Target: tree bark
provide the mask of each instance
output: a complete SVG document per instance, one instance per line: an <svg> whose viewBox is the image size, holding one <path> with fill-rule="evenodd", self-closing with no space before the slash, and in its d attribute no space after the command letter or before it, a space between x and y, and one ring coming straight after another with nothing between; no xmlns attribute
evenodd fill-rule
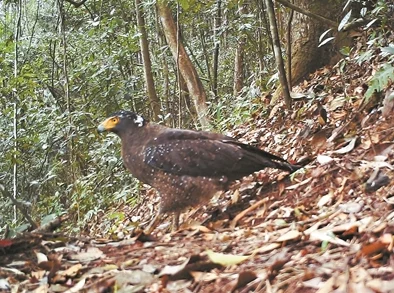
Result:
<svg viewBox="0 0 394 293"><path fill-rule="evenodd" d="M243 32L241 32L236 50L234 65L234 76L233 95L236 96L240 93L243 87L244 81L244 74L243 70L244 64L244 52L245 40L245 36ZM246 13L245 3L240 3L239 6L238 10L240 15L241 16Z"/></svg>
<svg viewBox="0 0 394 293"><path fill-rule="evenodd" d="M291 67L292 83L295 84L301 81L306 75L323 66L329 64L338 53L336 49L337 42L343 39L337 36L334 42L328 43L318 48L320 35L331 26L333 21L328 21L324 22L298 12L294 14L293 27L291 34L292 44L292 63ZM295 5L299 7L304 11L308 11L316 15L322 15L331 20L336 20L341 12L341 0L318 0L314 1L304 0L296 0Z"/></svg>
<svg viewBox="0 0 394 293"><path fill-rule="evenodd" d="M165 35L170 49L174 58L178 64L181 73L186 82L188 90L194 101L195 106L199 121L204 129L208 129L209 127L207 100L206 94L201 81L182 43L178 37L178 33L171 11L164 0L157 1L159 15L163 26Z"/></svg>
<svg viewBox="0 0 394 293"><path fill-rule="evenodd" d="M342 1L338 0L318 0L314 1L304 0L295 0L293 4L285 0L277 0L277 2L282 4L295 10L296 12L293 17L291 35L291 46L292 50L291 57L291 69L292 85L296 84L303 80L307 75L317 69L329 64L334 64L339 56L339 48L345 45L350 40L345 35L346 33L331 31L336 38L332 41L319 48L319 38L324 31L333 26L338 27L335 24L342 10ZM282 91L279 87L272 97L271 104L275 104Z"/></svg>
<svg viewBox="0 0 394 293"><path fill-rule="evenodd" d="M300 13L315 19L321 23L323 23L327 26L336 29L338 25L336 22L329 19L318 14L316 14L306 9L304 9L289 2L285 0L277 0L275 1L285 6L292 9L294 11L296 11ZM325 16L325 11L321 11ZM324 2L327 3L327 1Z"/></svg>
<svg viewBox="0 0 394 293"><path fill-rule="evenodd" d="M154 115L154 120L157 121L160 119L161 114L161 110L160 101L157 95L152 74L152 69L150 57L149 52L149 46L145 26L145 22L141 5L140 0L135 0L135 6L136 11L138 28L140 33L140 42L141 50L143 61L144 74L145 78L147 92L150 105Z"/></svg>
<svg viewBox="0 0 394 293"><path fill-rule="evenodd" d="M218 37L218 31L221 25L221 0L217 0L217 14L215 18L214 19L214 46L213 59L212 80L212 89L214 96L217 101L218 98L218 73L219 53L220 43Z"/></svg>
<svg viewBox="0 0 394 293"><path fill-rule="evenodd" d="M276 20L273 4L272 0L266 0L267 13L269 18L270 28L273 44L275 57L277 68L279 72L279 78L283 92L285 103L288 109L290 109L292 101L290 94L285 71L284 64L282 56L281 47L279 37Z"/></svg>
<svg viewBox="0 0 394 293"><path fill-rule="evenodd" d="M294 10L291 10L289 14L289 17L287 25L286 38L287 45L286 49L287 61L287 80L290 92L292 89L292 85L293 85L292 81L291 68L292 61L291 54L292 49L291 44L291 34L292 22L294 14Z"/></svg>

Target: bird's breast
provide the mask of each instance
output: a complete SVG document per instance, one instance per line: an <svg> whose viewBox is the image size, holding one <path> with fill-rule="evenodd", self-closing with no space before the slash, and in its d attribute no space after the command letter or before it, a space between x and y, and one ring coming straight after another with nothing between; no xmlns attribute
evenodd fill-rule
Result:
<svg viewBox="0 0 394 293"><path fill-rule="evenodd" d="M144 183L151 185L155 174L155 170L151 167L145 164L144 159L144 152L142 148L131 149L129 150L124 150L123 148L122 156L124 164L133 176Z"/></svg>

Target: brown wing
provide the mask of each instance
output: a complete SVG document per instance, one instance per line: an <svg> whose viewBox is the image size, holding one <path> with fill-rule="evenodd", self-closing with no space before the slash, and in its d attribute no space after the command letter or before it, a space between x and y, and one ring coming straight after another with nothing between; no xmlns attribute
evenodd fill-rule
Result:
<svg viewBox="0 0 394 293"><path fill-rule="evenodd" d="M201 132L178 130L173 130L163 133L158 137L150 141L146 148L144 162L150 166L164 171L170 173L180 175L215 177L225 176L231 180L234 180L262 169L268 167L290 170L289 164L282 159L273 155L260 150L251 146L245 145L223 135L205 132ZM274 161L276 160L281 161L280 163Z"/></svg>

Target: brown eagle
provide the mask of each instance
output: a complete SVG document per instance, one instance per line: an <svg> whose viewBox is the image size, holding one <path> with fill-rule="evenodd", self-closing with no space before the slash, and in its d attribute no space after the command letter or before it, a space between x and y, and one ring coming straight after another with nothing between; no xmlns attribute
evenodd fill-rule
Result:
<svg viewBox="0 0 394 293"><path fill-rule="evenodd" d="M166 213L174 213L173 228L177 228L179 223L179 215L185 209L192 206L196 206L207 201L217 192L226 189L231 182L265 168L274 168L292 172L300 167L293 165L281 158L252 146L240 142L230 137L217 133L170 128L150 122L138 114L128 111L121 110L113 114L98 126L98 132L110 131L118 135L121 139L122 147L121 147L124 164L134 177L156 189L161 197L160 205L158 213L146 231L146 233L151 233L160 220L161 216Z"/></svg>

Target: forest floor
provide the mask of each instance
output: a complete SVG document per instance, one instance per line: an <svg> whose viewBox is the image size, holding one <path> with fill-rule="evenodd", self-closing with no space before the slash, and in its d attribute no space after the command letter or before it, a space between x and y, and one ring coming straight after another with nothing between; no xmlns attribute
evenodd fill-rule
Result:
<svg viewBox="0 0 394 293"><path fill-rule="evenodd" d="M90 236L71 238L58 233L32 233L8 240L0 240L0 292L320 292L394 292L394 256L393 252L394 216L394 140L393 105L383 99L391 93L389 89L367 102L363 97L371 76L384 60L377 57L370 62L359 65L350 60L343 66L326 67L316 72L306 81L295 88L299 95L294 104L295 111L289 112L281 105L272 108L267 115L255 114L253 120L234 129L230 134L244 142L252 144L279 155L294 163L305 157L309 162L304 168L289 176L285 173L273 170L264 170L237 183L227 192L214 199L206 206L183 214L184 225L174 233L167 232L169 219L156 229L152 236L133 235L133 221L145 223L151 218L158 199L154 191L147 189L143 202L136 207L123 209L130 219L120 223L112 234L117 240L109 239L98 224L91 227Z"/></svg>

